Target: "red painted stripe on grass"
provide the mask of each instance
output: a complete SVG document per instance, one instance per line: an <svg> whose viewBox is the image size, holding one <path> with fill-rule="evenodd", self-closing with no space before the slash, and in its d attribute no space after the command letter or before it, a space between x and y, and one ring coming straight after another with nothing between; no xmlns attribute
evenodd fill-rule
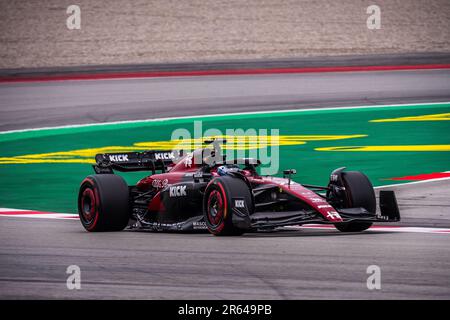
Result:
<svg viewBox="0 0 450 320"><path fill-rule="evenodd" d="M201 76L224 75L246 75L269 74L319 73L328 72L344 72L367 71L384 71L407 70L436 69L450 69L450 64L428 64L426 65L406 65L384 66L347 66L325 67L292 68L252 69L239 69L217 70L183 71L163 71L114 73L102 73L80 74L48 76L36 76L22 77L12 76L0 77L0 83L15 82L31 82L54 81L81 80L123 79L130 78L142 78L188 76Z"/></svg>
<svg viewBox="0 0 450 320"><path fill-rule="evenodd" d="M415 175L400 177L391 178L391 180L402 181L406 180L417 181L428 180L433 179L446 178L450 177L450 172L438 172L434 173L424 174Z"/></svg>

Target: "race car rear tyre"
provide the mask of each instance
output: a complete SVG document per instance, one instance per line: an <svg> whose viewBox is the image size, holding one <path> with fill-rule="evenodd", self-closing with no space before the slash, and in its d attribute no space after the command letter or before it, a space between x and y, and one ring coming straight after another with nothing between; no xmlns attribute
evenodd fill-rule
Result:
<svg viewBox="0 0 450 320"><path fill-rule="evenodd" d="M244 180L230 176L222 176L216 178L209 183L205 191L203 206L204 219L209 232L217 236L232 236L241 235L246 231L233 225L232 218L232 194L237 195L245 201L247 207L248 205L252 210L253 202L250 189Z"/></svg>
<svg viewBox="0 0 450 320"><path fill-rule="evenodd" d="M130 216L129 193L128 186L122 177L112 174L99 174L97 175L91 175L84 179L80 187L78 199L78 209L80 220L84 228L88 231L94 232L103 231L118 231L122 230L127 226Z"/></svg>
<svg viewBox="0 0 450 320"><path fill-rule="evenodd" d="M376 213L376 199L373 187L367 176L360 172L355 171L342 172L342 177L345 189L346 199L344 199L345 207L349 208L354 207L361 207L372 213ZM339 224L334 225L339 231L346 232L360 232L372 227L372 222L349 222L351 223Z"/></svg>

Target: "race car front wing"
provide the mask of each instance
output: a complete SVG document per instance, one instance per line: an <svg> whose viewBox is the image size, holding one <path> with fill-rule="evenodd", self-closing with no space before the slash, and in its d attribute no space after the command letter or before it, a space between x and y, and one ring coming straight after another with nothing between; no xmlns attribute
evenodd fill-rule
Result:
<svg viewBox="0 0 450 320"><path fill-rule="evenodd" d="M329 221L317 215L314 210L305 210L285 212L256 212L249 217L239 209L233 208L233 224L237 227L245 229L261 229L306 224L331 224L355 222L396 222L400 221L400 215L394 191L380 191L379 203L380 205L380 211L378 214L369 212L363 207L336 209L342 219L342 222Z"/></svg>

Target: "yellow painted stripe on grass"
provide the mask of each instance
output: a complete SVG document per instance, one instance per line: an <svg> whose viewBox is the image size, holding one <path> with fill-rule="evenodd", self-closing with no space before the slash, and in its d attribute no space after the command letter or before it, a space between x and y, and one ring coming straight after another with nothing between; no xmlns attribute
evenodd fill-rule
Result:
<svg viewBox="0 0 450 320"><path fill-rule="evenodd" d="M191 139L143 142L134 143L133 146L110 146L55 152L35 154L29 154L6 157L0 157L0 164L22 164L45 163L95 163L94 158L96 154L103 153L117 153L150 150L176 150L180 149L187 150L191 150L206 146L203 142L205 138L199 139ZM246 150L278 146L302 145L308 143L305 141L327 141L366 137L366 135L295 135L263 136L216 136L216 138L227 138L227 142L222 149Z"/></svg>
<svg viewBox="0 0 450 320"><path fill-rule="evenodd" d="M352 152L350 151L359 152L436 152L434 151L446 152L450 151L450 145L390 145L392 146L386 145L388 146L349 146L327 147L315 148L316 151L341 151Z"/></svg>
<svg viewBox="0 0 450 320"><path fill-rule="evenodd" d="M403 117L394 118L382 119L371 120L368 122L396 122L417 121L450 121L450 113L443 113L439 114L434 114L417 116Z"/></svg>

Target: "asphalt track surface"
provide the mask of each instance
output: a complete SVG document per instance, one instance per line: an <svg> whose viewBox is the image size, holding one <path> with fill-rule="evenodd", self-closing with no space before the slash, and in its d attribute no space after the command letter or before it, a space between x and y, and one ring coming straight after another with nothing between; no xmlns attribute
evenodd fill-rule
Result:
<svg viewBox="0 0 450 320"><path fill-rule="evenodd" d="M81 298L96 299L115 298L172 299L331 299L339 298L398 299L412 298L437 299L450 298L450 251L448 234L373 232L346 234L331 230L306 230L244 235L233 238L220 238L205 234L171 234L140 232L86 233L78 221L0 217L0 298ZM139 79L9 84L0 84L0 131L71 124L242 111L440 101L450 101L450 70L371 72L282 75ZM448 198L449 182L432 183L427 194L427 183L398 187L400 207L408 225L423 226L448 226L449 203ZM73 263L81 267L82 290L68 290L66 286L66 268ZM378 265L381 269L381 290L367 290L368 265Z"/></svg>
<svg viewBox="0 0 450 320"><path fill-rule="evenodd" d="M0 84L0 131L64 125L129 120L137 120L166 117L282 109L294 109L422 102L450 101L450 69L436 70L399 71L381 72L351 72L267 75L181 77L110 80L46 82Z"/></svg>

